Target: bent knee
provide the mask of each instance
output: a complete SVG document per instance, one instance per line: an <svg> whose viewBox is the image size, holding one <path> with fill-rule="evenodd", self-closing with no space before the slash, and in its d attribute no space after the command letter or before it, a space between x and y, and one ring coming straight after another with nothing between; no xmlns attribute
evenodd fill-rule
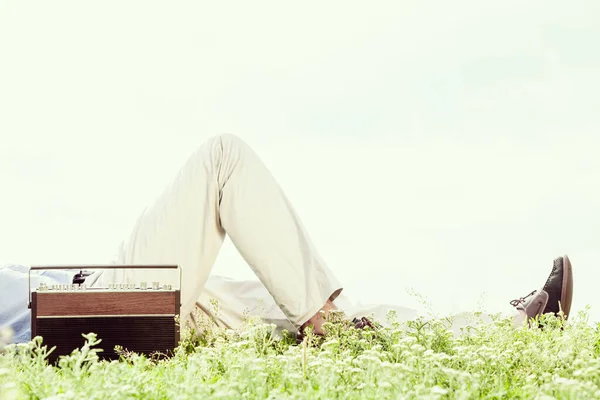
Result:
<svg viewBox="0 0 600 400"><path fill-rule="evenodd" d="M242 139L238 136L234 134L227 133L223 133L215 136L210 139L213 140L219 141L223 143L244 143Z"/></svg>
<svg viewBox="0 0 600 400"><path fill-rule="evenodd" d="M224 133L226 134L219 134L211 137L200 146L193 157L200 158L208 157L214 161L222 160L223 157L227 157L228 159L240 157L242 155L252 150L240 137L233 134Z"/></svg>
<svg viewBox="0 0 600 400"><path fill-rule="evenodd" d="M249 147L245 141L238 136L233 134L225 133L217 135L210 139L210 143L211 142L215 144L219 144L225 151L229 150L230 151L236 149L240 150L241 149L248 149Z"/></svg>

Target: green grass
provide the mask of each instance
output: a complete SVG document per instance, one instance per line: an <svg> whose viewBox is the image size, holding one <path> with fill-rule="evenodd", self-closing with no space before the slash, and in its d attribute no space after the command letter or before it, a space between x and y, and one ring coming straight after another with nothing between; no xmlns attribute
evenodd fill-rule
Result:
<svg viewBox="0 0 600 400"><path fill-rule="evenodd" d="M252 398L342 398L346 399L383 398L463 399L480 398L558 398L573 399L600 398L600 328L590 325L584 312L567 322L555 317L542 317L543 329L514 328L510 319L497 317L492 323L471 328L456 337L448 329L448 321L440 319L427 322L421 319L405 324L393 323L388 329L357 331L335 317L328 327L329 335L323 339L309 335L304 343L297 345L291 334L275 340L272 327L250 320L244 328L236 331L204 327L203 334L193 336L190 331L172 358L160 360L124 353L121 361L99 362L94 348L101 346L93 334L87 336L88 344L68 357L62 358L58 367L48 366L45 360L47 352L39 337L27 344L7 346L0 358L0 399L41 398L64 399L99 399L120 398L145 399L224 398L229 399Z"/></svg>

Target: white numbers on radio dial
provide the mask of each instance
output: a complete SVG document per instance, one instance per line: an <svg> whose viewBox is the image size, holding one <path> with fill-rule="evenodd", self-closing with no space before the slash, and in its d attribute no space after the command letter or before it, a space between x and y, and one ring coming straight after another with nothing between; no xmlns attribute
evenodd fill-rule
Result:
<svg viewBox="0 0 600 400"><path fill-rule="evenodd" d="M165 284L161 285L160 282L153 282L149 289L147 282L142 281L138 287L133 283L126 284L122 283L109 283L107 289L116 291L123 290L157 290L155 291L161 290L168 291L172 290L172 284ZM87 290L86 284L56 284L48 285L47 283L41 282L37 290L38 292L55 291L67 292L76 291L83 291Z"/></svg>
<svg viewBox="0 0 600 400"><path fill-rule="evenodd" d="M49 286L46 282L41 282L37 290L38 292L49 291L82 291L87 289L86 284L53 284Z"/></svg>

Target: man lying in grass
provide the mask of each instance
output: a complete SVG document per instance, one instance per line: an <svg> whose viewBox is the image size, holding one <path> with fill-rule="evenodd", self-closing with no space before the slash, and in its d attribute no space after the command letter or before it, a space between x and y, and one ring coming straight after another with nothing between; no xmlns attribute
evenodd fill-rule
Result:
<svg viewBox="0 0 600 400"><path fill-rule="evenodd" d="M186 325L197 326L194 310L199 309L210 314L210 298L219 300L220 312L215 317L216 323L235 328L244 320L244 309L255 307L261 301L265 320L281 328L301 333L309 325L316 334L323 334L323 325L329 312L344 306L342 287L320 256L289 201L266 167L249 146L234 135L222 135L210 139L194 153L162 194L140 216L129 238L122 243L114 260L114 264L177 264L182 268L181 319ZM543 313L558 313L560 307L568 317L572 296L572 274L570 260L566 256L555 259L551 274L541 290L511 303L518 309L515 321L523 321ZM0 270L0 325L12 326L17 341L29 341L29 313L27 309L27 267L7 266ZM226 233L261 282L238 282L218 277L208 278ZM86 284L93 286L106 286L110 283L138 283L142 281L171 282L173 277L162 270L100 270L87 277ZM71 272L46 271L34 276L33 288L43 281L49 283L71 283ZM411 319L416 313L401 307L394 307L401 319ZM361 311L382 317L389 306ZM354 318L359 327L369 322L363 318Z"/></svg>

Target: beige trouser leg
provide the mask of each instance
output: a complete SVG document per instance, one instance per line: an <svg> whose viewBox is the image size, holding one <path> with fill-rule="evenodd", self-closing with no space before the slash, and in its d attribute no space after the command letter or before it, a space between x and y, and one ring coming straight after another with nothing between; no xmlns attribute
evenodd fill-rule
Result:
<svg viewBox="0 0 600 400"><path fill-rule="evenodd" d="M198 303L203 312L216 323L220 326L236 329L240 327L245 320L246 316L252 316L261 317L266 323L273 324L280 330L286 329L291 332L295 332L295 327L289 322L260 281L252 280L236 280L221 276L214 275L209 277L205 285L205 289L200 296ZM345 315L351 319L355 317L372 316L376 321L385 323L387 313L391 310L395 311L399 322L414 319L417 315L416 311L405 307L381 304L375 305L365 305L353 302L342 293L336 299L337 306L344 311ZM218 313L213 312L212 300L216 300L218 304Z"/></svg>
<svg viewBox="0 0 600 400"><path fill-rule="evenodd" d="M203 312L219 326L236 329L240 327L248 316L260 317L267 323L275 325L279 331L285 329L294 333L295 328L276 305L266 289L259 281L251 280L237 280L215 275L209 277L205 285L205 289L198 300L199 305ZM366 305L351 300L341 293L335 303L343 310L348 318L372 317L378 322L386 325L388 311L394 311L396 315L396 321L401 323L415 319L418 315L416 310L396 305L384 304L372 304ZM476 317L467 313L456 314L452 316L452 324L450 328L456 335L461 334L466 327L492 322L491 316L485 312ZM503 314L506 317L512 317L516 327L522 327L526 322L522 314L516 313L511 305ZM214 312L211 301L215 299L218 303L218 313Z"/></svg>
<svg viewBox="0 0 600 400"><path fill-rule="evenodd" d="M163 194L140 217L130 237L122 245L114 262L128 264L178 264L182 270L182 319L188 319L203 289L226 233L255 273L286 317L297 327L304 323L322 307L329 298L334 299L342 290L340 285L319 255L293 208L271 174L250 147L237 137L230 135L221 135L211 139L195 152ZM162 283L179 283L173 277L173 271L153 272L135 270L109 271L104 273L103 282L134 282L158 280Z"/></svg>

